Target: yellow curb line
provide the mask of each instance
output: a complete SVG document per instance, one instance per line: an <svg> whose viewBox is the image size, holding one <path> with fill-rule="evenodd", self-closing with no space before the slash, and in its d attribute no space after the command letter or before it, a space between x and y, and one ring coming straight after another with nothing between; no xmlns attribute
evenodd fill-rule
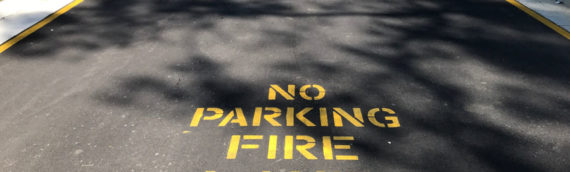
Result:
<svg viewBox="0 0 570 172"><path fill-rule="evenodd" d="M515 0L505 0L509 3L518 8L529 15L542 23L555 31L564 37L570 40L570 33L563 28L554 23L548 19L537 13L531 9L527 7Z"/></svg>
<svg viewBox="0 0 570 172"><path fill-rule="evenodd" d="M24 38L38 30L52 21L56 18L63 14L82 2L84 1L82 0L74 0L74 1L65 6L57 11L51 14L37 23L32 26L0 45L0 53L4 52L4 51L18 42Z"/></svg>

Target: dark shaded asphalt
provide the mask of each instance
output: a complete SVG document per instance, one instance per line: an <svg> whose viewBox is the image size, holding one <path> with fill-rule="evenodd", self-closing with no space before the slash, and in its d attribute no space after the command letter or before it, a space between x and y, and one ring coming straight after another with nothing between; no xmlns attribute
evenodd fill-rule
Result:
<svg viewBox="0 0 570 172"><path fill-rule="evenodd" d="M570 42L509 4L501 0L461 1L419 1L387 0L383 1L331 0L254 1L214 0L87 0L80 5L0 55L0 171L248 171L417 171L567 171L570 167ZM219 121L201 121L198 127L189 127L194 112L201 107L219 107L228 112L236 107L241 107L250 126L255 107L278 107L284 112L276 121L285 124L285 107L294 107L297 112L304 107L316 108L306 118L319 124L317 107L329 108L329 126L333 121L330 108L339 107L352 113L351 108L360 107L365 117L365 127L358 128L345 121L345 127L306 127L297 120L294 127L273 127L263 120L260 127L241 127L235 124L217 128ZM326 89L326 96L318 101L267 99L270 84L288 85L320 84ZM335 154L358 155L359 161L324 160L322 136L355 136L350 150L335 150ZM307 135L315 138L316 146L310 150L319 160L307 160L295 149L292 159L284 159L284 139L286 135ZM381 128L371 125L366 116L368 109L383 107L395 110L401 124L401 128ZM231 135L264 135L261 141L242 141L261 145L257 150L239 149L236 159L226 159ZM267 159L269 135L278 135L276 159Z"/></svg>

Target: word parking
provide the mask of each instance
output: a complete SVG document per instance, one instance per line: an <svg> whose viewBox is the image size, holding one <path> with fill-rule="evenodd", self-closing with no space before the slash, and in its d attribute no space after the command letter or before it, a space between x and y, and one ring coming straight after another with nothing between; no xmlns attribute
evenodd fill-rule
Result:
<svg viewBox="0 0 570 172"><path fill-rule="evenodd" d="M355 107L350 109L337 107L304 107L300 108L290 107L256 107L252 108L254 114L246 115L252 118L247 119L242 107L234 107L229 110L216 107L197 107L189 125L191 127L198 127L202 123L217 123L218 127L225 127L229 125L237 125L241 127L258 127L262 125L274 127L296 127L295 123L309 127L343 127L349 125L356 127L365 127L365 125L382 128L400 128L400 123L395 111L389 108L381 107L366 109ZM297 94L302 100L311 101L318 101L323 99L326 94L326 90L322 86L315 84L303 85L297 90L295 85L287 85L286 90L280 86L275 84L271 84L268 91L268 101L273 101L277 100L279 96L287 101L295 100ZM278 136L274 135L265 136L261 135L232 135L227 150L226 159L236 159L238 150L240 149L257 149L261 146L258 144L241 144L241 142L248 140L266 140L267 152L267 159L275 159ZM305 159L313 160L317 159L317 156L309 150L316 146L314 137L303 135L287 135L278 140L284 140L284 159L292 159L294 147ZM354 136L322 136L322 151L317 151L323 154L318 156L326 160L358 160L358 155L333 155L333 149L350 149L350 145L345 145L333 144L332 141L354 141ZM294 140L307 142L304 144L294 144ZM313 90L317 92L316 94L309 94L309 90Z"/></svg>

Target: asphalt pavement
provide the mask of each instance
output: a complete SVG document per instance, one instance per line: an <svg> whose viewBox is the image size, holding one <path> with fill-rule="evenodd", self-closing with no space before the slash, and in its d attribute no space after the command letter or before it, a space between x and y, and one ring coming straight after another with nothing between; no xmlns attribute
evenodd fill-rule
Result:
<svg viewBox="0 0 570 172"><path fill-rule="evenodd" d="M301 172L454 171L566 171L570 168L570 41L505 1L499 0L418 1L412 0L367 1L363 0L126 0L86 0L79 5L4 52L0 56L0 171L132 171Z"/></svg>

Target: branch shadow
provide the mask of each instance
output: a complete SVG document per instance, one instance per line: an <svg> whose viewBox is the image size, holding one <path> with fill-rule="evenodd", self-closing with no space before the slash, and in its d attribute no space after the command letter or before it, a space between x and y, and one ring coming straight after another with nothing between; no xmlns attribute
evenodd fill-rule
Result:
<svg viewBox="0 0 570 172"><path fill-rule="evenodd" d="M188 123L179 119L189 119L196 107L217 107L227 110L242 106L249 120L252 116L254 107L292 107L296 109L307 107L320 107L363 108L386 107L396 110L402 124L402 128L388 129L370 127L360 128L308 127L298 123L295 127L276 129L318 137L324 135L353 135L357 138L352 147L364 159L359 162L363 170L379 169L389 163L392 169L408 169L416 171L560 171L567 169L570 149L564 130L568 128L569 86L570 43L502 1L355 1L269 1L198 0L190 1L168 0L122 1L102 0L86 3L47 27L59 28L52 33L41 30L7 52L8 56L33 59L42 57L50 58L71 49L93 52L111 48L128 48L141 41L168 42L160 34L170 29L183 29L232 36L236 34L219 26L225 20L260 23L259 27L247 27L257 39L251 39L246 46L235 46L236 55L221 56L215 52L204 53L200 50L190 53L184 61L163 66L160 70L179 74L174 81L146 75L117 76L121 82L99 90L92 97L104 107L118 107L161 110L163 104L169 104L176 108L176 114L172 114L172 123ZM290 85L322 84L328 90L326 99L319 101L267 101L268 84ZM276 57L254 59L253 56L265 51L276 52ZM233 126L222 130L241 132L260 129L240 128ZM242 68L253 71L250 77L241 77ZM52 43L37 46L32 43L47 40ZM541 134L551 130L553 137ZM315 115L308 120L319 121ZM55 33L64 36L52 38Z"/></svg>

